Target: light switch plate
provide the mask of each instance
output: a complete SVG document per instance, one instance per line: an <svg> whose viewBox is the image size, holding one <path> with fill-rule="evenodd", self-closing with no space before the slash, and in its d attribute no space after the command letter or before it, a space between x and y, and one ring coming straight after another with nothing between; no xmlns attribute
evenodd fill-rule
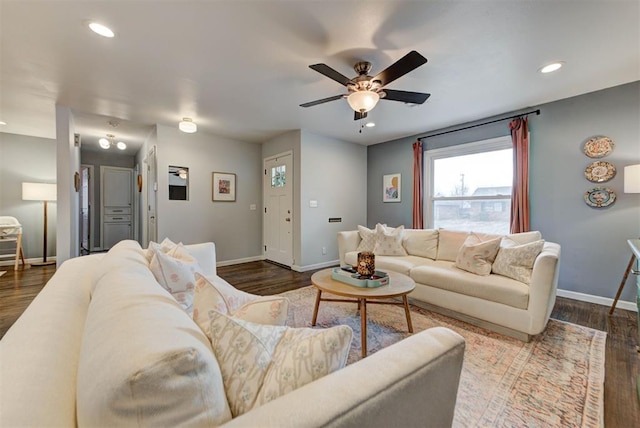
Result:
<svg viewBox="0 0 640 428"><path fill-rule="evenodd" d="M310 200L309 203L309 207L312 208L317 208L318 206L318 201L316 200Z"/></svg>

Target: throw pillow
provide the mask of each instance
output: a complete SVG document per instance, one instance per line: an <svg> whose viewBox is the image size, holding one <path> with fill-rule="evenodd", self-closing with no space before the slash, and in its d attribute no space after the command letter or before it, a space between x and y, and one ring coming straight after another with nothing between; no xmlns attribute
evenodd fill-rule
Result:
<svg viewBox="0 0 640 428"><path fill-rule="evenodd" d="M529 232L524 232L512 234L507 235L503 237L503 241L501 243L501 247L510 247L518 245L526 244L534 242L542 239L541 233L538 231L531 231Z"/></svg>
<svg viewBox="0 0 640 428"><path fill-rule="evenodd" d="M376 242L373 251L374 255L399 256L405 256L408 254L402 244L404 225L394 228L388 228L383 225L379 224L376 227Z"/></svg>
<svg viewBox="0 0 640 428"><path fill-rule="evenodd" d="M492 266L492 272L498 274L509 277L526 284L530 284L533 265L537 257L542 251L544 244L544 240L539 240L534 242L526 244L508 247L501 247Z"/></svg>
<svg viewBox="0 0 640 428"><path fill-rule="evenodd" d="M150 263L152 259L154 254L158 251L165 253L167 253L171 250L175 248L177 244L172 241L168 238L165 238L161 243L157 243L153 241L150 241L147 249L145 253L146 259Z"/></svg>
<svg viewBox="0 0 640 428"><path fill-rule="evenodd" d="M459 252L456 261L456 267L478 275L486 276L490 274L492 269L492 264L498 252L502 238L499 237L485 241L482 241L478 234L470 233Z"/></svg>
<svg viewBox="0 0 640 428"><path fill-rule="evenodd" d="M212 277L206 277L196 272L195 276L196 280L193 303L193 319L207 335L213 311L232 316L236 318L260 324L275 325L282 326L286 324L288 313L288 298L280 296L256 296L237 289L218 276Z"/></svg>
<svg viewBox="0 0 640 428"><path fill-rule="evenodd" d="M152 259L149 267L159 284L169 292L183 307L190 314L193 309L193 291L195 284L195 273L200 270L198 263L194 257L189 254L182 244L177 244L173 249L166 253L160 251L156 251Z"/></svg>
<svg viewBox="0 0 640 428"><path fill-rule="evenodd" d="M214 311L212 317L208 334L217 360L220 365L226 394L233 417L236 417L337 370L345 367L352 337L352 328L343 325L325 329L295 328L263 325L236 319Z"/></svg>
<svg viewBox="0 0 640 428"><path fill-rule="evenodd" d="M376 229L370 229L364 226L358 225L358 230L361 240L358 246L356 251L360 252L365 251L369 252L373 252L375 246L376 240ZM377 224L376 227L377 228L379 224Z"/></svg>

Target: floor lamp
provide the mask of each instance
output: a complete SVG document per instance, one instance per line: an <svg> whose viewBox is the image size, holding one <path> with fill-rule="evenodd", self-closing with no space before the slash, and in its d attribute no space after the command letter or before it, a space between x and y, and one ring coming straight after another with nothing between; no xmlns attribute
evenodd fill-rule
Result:
<svg viewBox="0 0 640 428"><path fill-rule="evenodd" d="M42 262L32 262L31 264L36 266L49 265L55 264L55 261L47 261L47 228L48 224L47 207L47 201L56 201L57 195L57 189L56 184L36 183L30 183L22 182L22 200L29 200L42 201L44 204L44 230L43 253L43 258Z"/></svg>

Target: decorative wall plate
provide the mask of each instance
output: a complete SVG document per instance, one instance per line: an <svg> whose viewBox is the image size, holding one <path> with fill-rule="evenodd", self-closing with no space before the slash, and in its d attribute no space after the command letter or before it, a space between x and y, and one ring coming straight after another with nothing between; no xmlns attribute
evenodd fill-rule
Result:
<svg viewBox="0 0 640 428"><path fill-rule="evenodd" d="M614 203L616 199L616 195L614 191L608 188L598 187L586 191L584 195L584 199L587 205L598 208L610 206Z"/></svg>
<svg viewBox="0 0 640 428"><path fill-rule="evenodd" d="M584 151L586 155L592 158L600 158L605 156L609 154L613 151L614 146L614 142L608 137L604 136L597 136L591 138L585 142L584 147Z"/></svg>
<svg viewBox="0 0 640 428"><path fill-rule="evenodd" d="M616 168L612 163L604 161L595 161L586 167L585 172L585 176L587 180L594 182L605 182L609 180L615 176L616 172Z"/></svg>

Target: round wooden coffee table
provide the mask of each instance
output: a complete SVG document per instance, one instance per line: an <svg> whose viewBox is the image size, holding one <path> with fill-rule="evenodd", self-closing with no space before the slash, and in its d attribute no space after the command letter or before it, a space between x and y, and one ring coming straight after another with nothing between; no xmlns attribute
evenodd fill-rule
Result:
<svg viewBox="0 0 640 428"><path fill-rule="evenodd" d="M312 320L312 326L316 325L320 301L345 302L354 302L358 304L361 320L361 345L363 359L367 354L367 330L366 307L367 303L372 304L398 305L404 307L409 332L413 333L410 311L408 304L407 294L415 289L415 282L409 277L399 273L389 272L389 285L373 288L361 288L338 281L332 279L331 275L333 268L329 268L314 273L311 278L311 282L318 290ZM351 299L322 298L322 292L349 298ZM402 297L402 302L387 300L395 297ZM388 299L383 301L379 299Z"/></svg>

